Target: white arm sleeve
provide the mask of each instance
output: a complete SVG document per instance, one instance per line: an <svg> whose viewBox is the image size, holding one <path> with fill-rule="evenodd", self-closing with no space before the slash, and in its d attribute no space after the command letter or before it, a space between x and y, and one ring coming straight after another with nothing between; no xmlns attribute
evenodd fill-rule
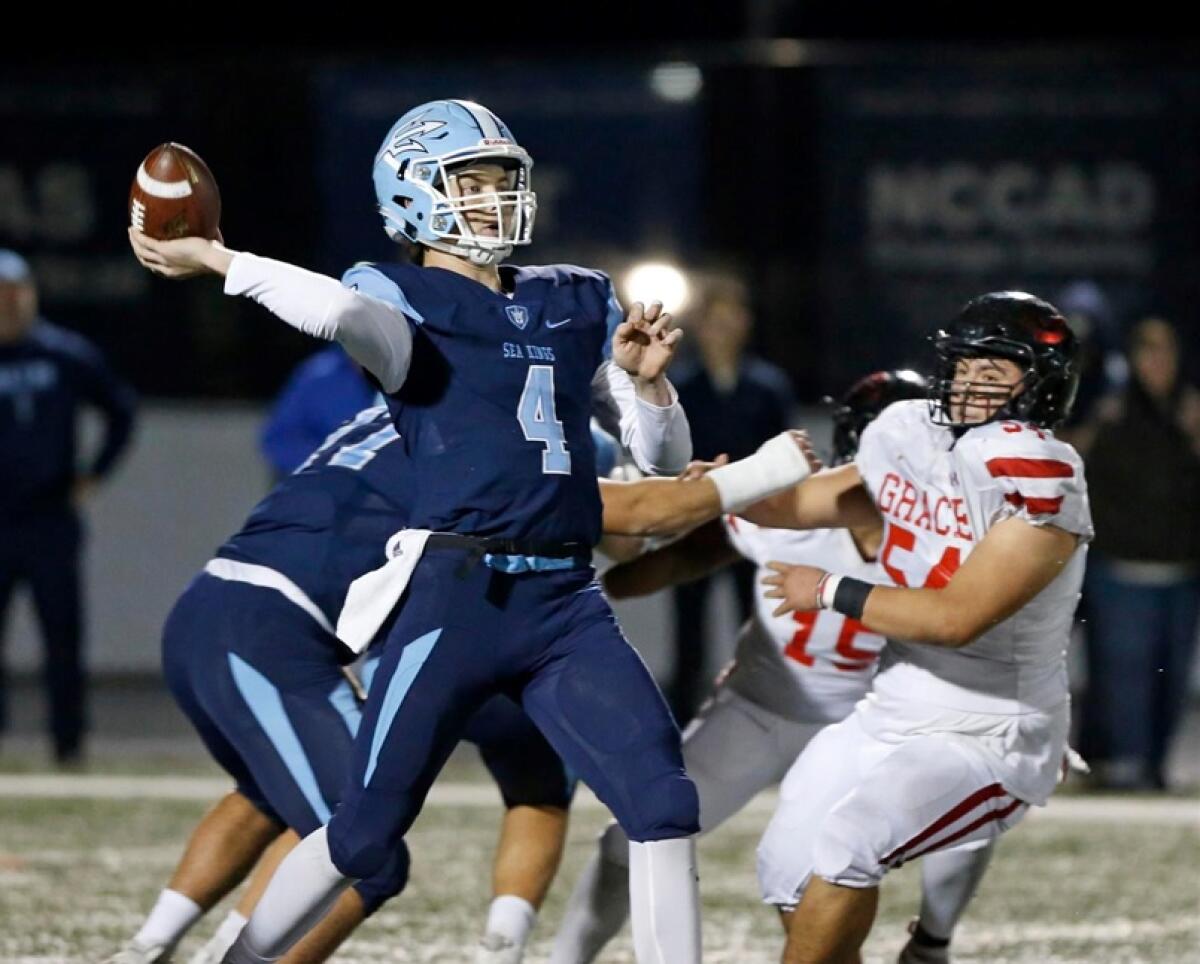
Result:
<svg viewBox="0 0 1200 964"><path fill-rule="evenodd" d="M593 413L604 429L619 439L623 447L629 451L640 469L650 474L673 475L683 470L691 458L692 450L690 428L674 387L670 386L671 404L665 407L654 405L639 398L629 375L612 361L606 361L597 369L592 382Z"/></svg>
<svg viewBox="0 0 1200 964"><path fill-rule="evenodd" d="M352 358L375 376L385 392L394 392L401 387L407 374L412 348L412 335L407 318L400 309L377 298L348 289L335 279L282 262L240 252L233 259L225 280L224 293L250 297L287 323L305 333L325 340L338 341Z"/></svg>

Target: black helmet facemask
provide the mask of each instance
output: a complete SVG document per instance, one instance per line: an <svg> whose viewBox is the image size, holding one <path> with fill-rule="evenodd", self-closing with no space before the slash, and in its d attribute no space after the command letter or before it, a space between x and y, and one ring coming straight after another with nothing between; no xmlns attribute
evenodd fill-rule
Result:
<svg viewBox="0 0 1200 964"><path fill-rule="evenodd" d="M1061 314L1051 304L1022 292L996 292L974 299L966 305L952 323L931 337L938 360L930 394L930 414L934 423L964 430L997 420L1012 419L1051 429L1068 415L1078 386L1077 340ZM1012 386L955 382L956 363L963 358L1002 358L1016 363L1025 372L1021 380ZM1003 401L985 420L968 423L954 421L953 411L962 404L962 394L975 398Z"/></svg>

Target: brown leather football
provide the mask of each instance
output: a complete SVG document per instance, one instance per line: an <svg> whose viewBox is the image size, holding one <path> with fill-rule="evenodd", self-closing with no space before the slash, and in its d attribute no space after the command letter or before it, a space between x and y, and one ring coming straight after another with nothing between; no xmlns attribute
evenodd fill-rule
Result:
<svg viewBox="0 0 1200 964"><path fill-rule="evenodd" d="M129 201L130 224L148 236L161 241L195 235L214 240L218 235L221 210L220 194L216 182L204 161L190 149L178 143L170 142L159 146L149 153L139 167L130 190Z"/></svg>

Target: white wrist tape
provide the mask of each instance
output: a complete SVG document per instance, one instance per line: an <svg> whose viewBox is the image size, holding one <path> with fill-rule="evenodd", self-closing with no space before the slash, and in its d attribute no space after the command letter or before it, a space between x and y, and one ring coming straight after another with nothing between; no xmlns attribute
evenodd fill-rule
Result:
<svg viewBox="0 0 1200 964"><path fill-rule="evenodd" d="M729 465L712 470L705 476L717 486L723 512L736 512L776 492L789 488L807 478L812 472L811 466L789 433L783 432L763 443L754 454Z"/></svg>
<svg viewBox="0 0 1200 964"><path fill-rule="evenodd" d="M843 577L832 573L827 573L819 585L819 590L817 598L818 607L823 610L832 610L835 596L838 585Z"/></svg>

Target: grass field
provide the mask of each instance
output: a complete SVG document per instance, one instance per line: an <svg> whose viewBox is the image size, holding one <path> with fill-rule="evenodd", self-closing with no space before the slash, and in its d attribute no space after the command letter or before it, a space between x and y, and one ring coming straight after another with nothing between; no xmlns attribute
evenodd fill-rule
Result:
<svg viewBox="0 0 1200 964"><path fill-rule="evenodd" d="M956 940L956 961L1024 964L1200 961L1200 799L1064 797L1007 836ZM99 961L133 932L178 858L183 838L222 784L209 777L42 777L33 773L0 774L0 962ZM500 812L492 791L472 767L458 767L440 787L410 836L414 867L409 890L372 919L336 959L343 961L468 962L487 902L488 866ZM705 961L748 964L777 961L781 940L772 912L757 903L753 852L772 803L767 796L701 844ZM563 869L545 909L528 961L544 961L564 899L606 814L586 795L575 812ZM878 923L866 950L865 961L892 961L904 938L904 925L916 906L917 871L906 867L887 880ZM175 959L183 961L223 916L223 907L196 928ZM631 961L628 932L601 959L607 962Z"/></svg>

